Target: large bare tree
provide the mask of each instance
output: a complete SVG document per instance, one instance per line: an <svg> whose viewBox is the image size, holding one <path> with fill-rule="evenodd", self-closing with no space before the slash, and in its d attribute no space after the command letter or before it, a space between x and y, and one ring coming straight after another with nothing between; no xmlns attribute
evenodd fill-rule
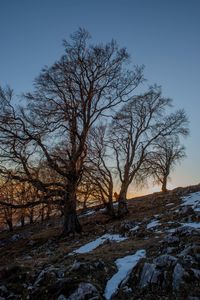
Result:
<svg viewBox="0 0 200 300"><path fill-rule="evenodd" d="M121 184L119 196L119 207L118 212L120 216L128 212L126 200L128 188L136 177L148 157L148 154L152 149L153 144L160 138L164 138L174 136L185 135L188 133L187 120L184 110L180 110L166 115L166 111L171 105L171 100L166 98L162 97L160 88L156 86L149 88L149 91L139 96L134 97L129 103L125 104L116 115L112 123L110 134L114 150L119 177Z"/></svg>
<svg viewBox="0 0 200 300"><path fill-rule="evenodd" d="M1 169L2 174L8 174L16 179L31 182L44 193L46 197L56 195L62 198L64 203L64 226L63 233L68 234L81 231L81 227L76 214L76 192L82 176L84 162L87 155L87 139L88 133L92 126L103 116L110 113L111 109L124 102L128 101L133 95L134 90L142 80L142 68L134 67L132 72L129 67L129 56L124 48L120 49L114 40L108 44L90 45L88 32L80 28L71 38L71 42L64 41L65 53L53 66L44 68L39 77L35 80L34 91L25 95L27 106L17 111L11 104L12 93L9 89L1 91L2 113L0 119L0 128L1 156L7 161ZM40 177L34 175L33 169L41 159L47 162L49 167L62 177L62 182L43 182ZM11 168L9 161L13 163Z"/></svg>

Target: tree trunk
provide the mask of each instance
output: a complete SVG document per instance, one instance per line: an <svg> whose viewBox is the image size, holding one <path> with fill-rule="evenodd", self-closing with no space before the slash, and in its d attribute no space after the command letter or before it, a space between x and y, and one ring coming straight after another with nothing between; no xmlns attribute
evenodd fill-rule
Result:
<svg viewBox="0 0 200 300"><path fill-rule="evenodd" d="M164 176L162 183L162 191L163 193L167 192L167 187L166 189L167 183L167 176Z"/></svg>
<svg viewBox="0 0 200 300"><path fill-rule="evenodd" d="M46 216L46 220L49 220L50 219L51 209L50 205L47 206Z"/></svg>
<svg viewBox="0 0 200 300"><path fill-rule="evenodd" d="M127 186L122 184L121 189L119 196L118 205L118 216L121 217L127 214L128 214L127 199L126 200L127 191L128 187Z"/></svg>
<svg viewBox="0 0 200 300"><path fill-rule="evenodd" d="M34 216L33 218L34 214L33 208L30 212L29 217L29 224L33 224L34 222Z"/></svg>
<svg viewBox="0 0 200 300"><path fill-rule="evenodd" d="M20 221L21 223L21 227L24 227L25 223L25 220L24 215L21 215Z"/></svg>
<svg viewBox="0 0 200 300"><path fill-rule="evenodd" d="M13 232L13 224L12 220L6 220L7 224L9 228L9 231L12 232Z"/></svg>
<svg viewBox="0 0 200 300"><path fill-rule="evenodd" d="M115 210L114 209L112 200L108 200L110 201L105 204L108 215L112 217L115 217Z"/></svg>
<svg viewBox="0 0 200 300"><path fill-rule="evenodd" d="M44 206L42 204L41 213L41 222L45 221L44 220Z"/></svg>
<svg viewBox="0 0 200 300"><path fill-rule="evenodd" d="M88 197L85 197L83 203L83 209L82 207L83 211L87 209L87 203Z"/></svg>
<svg viewBox="0 0 200 300"><path fill-rule="evenodd" d="M63 231L63 235L67 235L67 236L71 234L73 235L76 233L81 233L82 231L82 227L80 223L79 222L76 211L76 182L69 182L67 186L66 195L65 193L64 200L64 218Z"/></svg>

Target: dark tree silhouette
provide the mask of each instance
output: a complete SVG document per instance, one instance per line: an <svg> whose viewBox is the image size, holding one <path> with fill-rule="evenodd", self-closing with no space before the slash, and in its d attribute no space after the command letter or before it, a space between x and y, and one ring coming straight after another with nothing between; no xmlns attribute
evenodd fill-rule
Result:
<svg viewBox="0 0 200 300"><path fill-rule="evenodd" d="M148 92L140 96L135 97L121 108L121 109L115 116L111 126L110 137L112 141L114 151L121 185L119 196L119 205L118 212L120 216L128 212L126 201L128 188L141 170L143 165L148 157L148 154L157 140L161 138L176 136L181 135L185 135L188 133L187 120L184 110L180 110L166 116L166 109L171 105L171 100L162 97L160 89L156 86L151 88Z"/></svg>
<svg viewBox="0 0 200 300"><path fill-rule="evenodd" d="M178 162L180 162L186 155L185 151L185 147L181 145L179 139L175 138L171 138L163 139L163 138L158 140L154 147L154 148L153 152L149 154L149 161L146 163L149 165L148 169L152 175L156 183L162 185L161 188L162 192L166 192L167 190L167 183L170 173Z"/></svg>
<svg viewBox="0 0 200 300"><path fill-rule="evenodd" d="M89 33L80 28L71 38L71 42L64 41L65 53L52 67L46 67L35 81L35 89L33 93L26 94L27 106L16 111L11 104L12 93L10 89L1 90L0 96L1 100L0 133L0 141L2 149L2 157L13 162L12 170L8 164L1 168L1 173L5 176L10 176L15 179L30 182L44 194L44 199L57 196L63 199L64 205L64 224L63 233L68 234L81 231L81 227L76 214L76 194L82 175L84 163L87 153L87 138L89 130L103 116L110 113L110 110L119 104L128 101L133 94L134 90L142 80L142 68L136 67L131 72L128 64L129 56L124 48L120 49L114 41L105 45L89 45ZM61 181L46 182L34 174L33 166L39 164L41 158L47 162L49 167L62 177Z"/></svg>

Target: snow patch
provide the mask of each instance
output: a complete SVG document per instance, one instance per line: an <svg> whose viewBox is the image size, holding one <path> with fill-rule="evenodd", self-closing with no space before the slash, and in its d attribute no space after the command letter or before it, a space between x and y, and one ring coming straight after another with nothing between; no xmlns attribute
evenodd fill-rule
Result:
<svg viewBox="0 0 200 300"><path fill-rule="evenodd" d="M193 228L200 229L200 222L191 222L187 223L181 223L183 227L184 226L188 226Z"/></svg>
<svg viewBox="0 0 200 300"><path fill-rule="evenodd" d="M88 210L90 211L82 212L79 217L83 217L88 216L95 214L96 214L96 211L94 210Z"/></svg>
<svg viewBox="0 0 200 300"><path fill-rule="evenodd" d="M183 204L182 202L181 206L191 206L194 211L199 212L200 212L200 192L195 192L197 193L193 193L188 196L182 198Z"/></svg>
<svg viewBox="0 0 200 300"><path fill-rule="evenodd" d="M119 242L123 241L127 239L126 237L123 237L118 234L112 234L114 235L108 234L106 234L102 236L93 241L90 242L84 245L77 249L78 250L73 251L73 253L81 254L89 252L95 249L99 246L106 242L107 240L112 241Z"/></svg>
<svg viewBox="0 0 200 300"><path fill-rule="evenodd" d="M104 294L104 297L108 300L110 300L113 294L115 294L121 282L126 279L129 275L131 271L136 265L140 259L146 256L146 251L142 249L143 250L138 250L135 254L126 256L122 258L116 260L115 262L117 266L118 270L119 271L115 274L113 276L107 283Z"/></svg>
<svg viewBox="0 0 200 300"><path fill-rule="evenodd" d="M175 204L173 203L170 203L166 204L166 206L171 206Z"/></svg>
<svg viewBox="0 0 200 300"><path fill-rule="evenodd" d="M137 231L139 228L139 226L137 225L130 229L131 232Z"/></svg>
<svg viewBox="0 0 200 300"><path fill-rule="evenodd" d="M152 220L151 222L147 224L146 228L149 229L153 228L159 225L160 224L158 220Z"/></svg>

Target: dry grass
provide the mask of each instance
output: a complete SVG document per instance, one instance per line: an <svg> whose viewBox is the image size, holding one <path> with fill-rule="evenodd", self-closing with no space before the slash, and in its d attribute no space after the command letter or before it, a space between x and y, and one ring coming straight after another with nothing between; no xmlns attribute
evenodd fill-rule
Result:
<svg viewBox="0 0 200 300"><path fill-rule="evenodd" d="M99 212L94 215L86 216L80 219L84 229L83 235L77 235L75 239L69 238L60 238L61 227L53 225L59 223L59 220L54 219L49 222L42 223L44 224L28 225L23 228L17 228L14 234L30 234L21 240L11 242L1 248L0 265L1 268L9 265L17 261L26 265L34 267L40 265L41 267L49 263L63 261L70 264L76 257L70 257L66 255L84 244L109 231L120 232L120 226L123 221L133 221L143 223L143 226L149 222L156 215L160 215L160 219L164 222L168 222L174 219L174 215L170 215L170 209L180 204L180 198L178 193L174 192L169 192L165 194L157 193L132 199L128 201L129 213L124 219L112 219L108 216ZM119 243L107 243L86 255L91 259L103 258L103 260L112 262L117 258L133 252L137 249L145 248L150 254L156 250L159 241L162 237L162 234L156 236L150 232L145 240L141 230L140 234L131 237L126 241ZM1 240L7 240L11 238L12 234L8 232L2 232L0 235ZM31 255L32 259L24 258ZM85 255L79 255L80 260ZM53 226L47 227L50 222ZM173 203L170 207L165 205Z"/></svg>

